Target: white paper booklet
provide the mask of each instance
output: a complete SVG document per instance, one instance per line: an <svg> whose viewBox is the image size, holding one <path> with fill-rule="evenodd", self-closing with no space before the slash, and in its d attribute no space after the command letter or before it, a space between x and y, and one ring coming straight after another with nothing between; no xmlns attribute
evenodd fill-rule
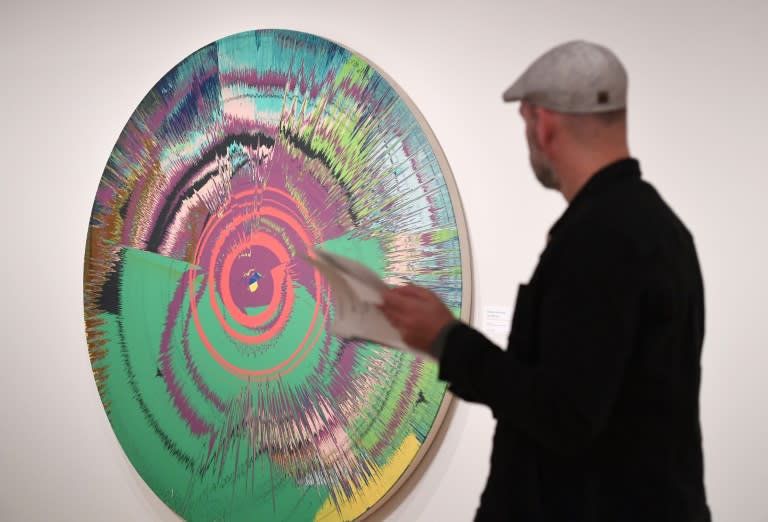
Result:
<svg viewBox="0 0 768 522"><path fill-rule="evenodd" d="M335 315L331 330L333 334L342 337L368 340L415 355L423 359L431 359L430 355L416 350L405 343L398 332L376 306L382 304L382 294L388 287L377 274L362 264L352 259L324 251L315 251L315 258L304 256L306 260L318 269L330 286L335 305Z"/></svg>

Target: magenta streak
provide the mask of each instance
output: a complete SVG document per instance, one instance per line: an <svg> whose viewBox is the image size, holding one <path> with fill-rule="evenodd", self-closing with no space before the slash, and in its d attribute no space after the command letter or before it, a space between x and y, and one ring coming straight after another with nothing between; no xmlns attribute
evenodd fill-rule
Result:
<svg viewBox="0 0 768 522"><path fill-rule="evenodd" d="M220 72L220 81L222 85L226 85L234 83L238 83L251 86L270 87L280 89L284 89L289 76L286 73L272 72L261 74L251 70L245 71L236 71Z"/></svg>
<svg viewBox="0 0 768 522"><path fill-rule="evenodd" d="M206 385L196 367L193 363L189 346L188 336L185 333L183 340L184 352L187 370L188 370L199 391L221 412L224 413L226 408L221 399ZM184 330L185 332L189 331L190 316L188 313L185 323Z"/></svg>
<svg viewBox="0 0 768 522"><path fill-rule="evenodd" d="M129 196L129 204L124 222L127 226L123 225L123 232L121 240L123 245L129 245L133 247L143 249L146 245L145 239L140 235L135 234L135 228L139 225L135 220L138 205L142 198L142 191L146 182L150 176L140 176L137 180Z"/></svg>

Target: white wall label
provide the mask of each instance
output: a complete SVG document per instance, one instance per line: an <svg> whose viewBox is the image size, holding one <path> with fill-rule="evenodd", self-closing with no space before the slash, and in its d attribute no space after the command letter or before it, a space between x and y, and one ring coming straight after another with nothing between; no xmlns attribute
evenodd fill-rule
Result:
<svg viewBox="0 0 768 522"><path fill-rule="evenodd" d="M494 305L492 306L485 306L483 310L482 333L500 347L506 348L509 333L511 325L512 311L512 306L504 305Z"/></svg>

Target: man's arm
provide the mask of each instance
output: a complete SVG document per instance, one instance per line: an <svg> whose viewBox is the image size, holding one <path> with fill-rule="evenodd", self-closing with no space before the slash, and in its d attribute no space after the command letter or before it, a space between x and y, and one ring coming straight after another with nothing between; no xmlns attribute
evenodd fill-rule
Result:
<svg viewBox="0 0 768 522"><path fill-rule="evenodd" d="M385 296L382 310L409 345L427 351L442 332L446 337L440 361L440 378L449 382L451 390L462 398L488 405L496 418L512 423L538 441L556 451L571 453L582 451L600 433L618 395L627 361L636 343L639 294L642 283L639 279L638 263L628 247L610 233L598 234L593 230L582 238L570 238L566 254L562 255L555 279L548 281L537 302L526 304L535 308L525 311L516 309L509 349L503 352L479 332L462 323L457 323L443 303L431 292L423 288L411 286L392 289ZM537 353L535 364L528 364L515 357L521 353Z"/></svg>
<svg viewBox="0 0 768 522"><path fill-rule="evenodd" d="M437 361L441 360L447 344L449 336L455 329L466 325L460 321L456 320L448 324L442 328L435 339L431 344L429 348L429 352ZM455 395L464 400L470 402L479 402L477 398L468 390L460 388L456 383L449 383L448 389ZM497 350L500 350L494 345L492 346Z"/></svg>
<svg viewBox="0 0 768 522"><path fill-rule="evenodd" d="M440 363L440 377L474 400L489 405L495 417L511 423L551 449L565 453L577 453L586 448L601 431L618 395L627 361L636 343L639 284L633 260L626 249L617 249L615 243L595 237L574 243L556 279L550 284L533 312L538 325L532 338L521 337L520 342L536 342L539 359L534 365L529 365L516 358L513 349L503 352L476 330L460 323L449 331ZM513 324L513 329L526 326Z"/></svg>

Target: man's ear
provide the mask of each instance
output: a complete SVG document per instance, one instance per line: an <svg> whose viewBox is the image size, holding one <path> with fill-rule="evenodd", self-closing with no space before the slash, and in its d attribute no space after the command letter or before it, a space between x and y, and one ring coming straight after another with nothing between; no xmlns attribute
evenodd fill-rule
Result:
<svg viewBox="0 0 768 522"><path fill-rule="evenodd" d="M550 149L557 130L557 116L553 111L540 107L535 107L537 124L535 130L538 143L543 152L547 153Z"/></svg>

